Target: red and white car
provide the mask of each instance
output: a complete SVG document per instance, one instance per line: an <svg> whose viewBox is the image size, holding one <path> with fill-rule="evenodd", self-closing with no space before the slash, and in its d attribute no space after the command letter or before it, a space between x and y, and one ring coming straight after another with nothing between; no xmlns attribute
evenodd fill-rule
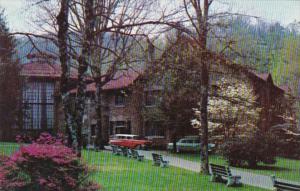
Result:
<svg viewBox="0 0 300 191"><path fill-rule="evenodd" d="M111 135L109 142L110 145L113 145L125 147L133 149L142 149L149 148L151 145L152 143L153 142L148 140L140 138L138 135L126 134L116 134L112 136Z"/></svg>

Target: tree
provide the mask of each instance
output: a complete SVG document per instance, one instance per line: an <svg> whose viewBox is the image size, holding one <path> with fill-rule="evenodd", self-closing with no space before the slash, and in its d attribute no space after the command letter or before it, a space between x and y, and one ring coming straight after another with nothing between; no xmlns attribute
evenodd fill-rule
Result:
<svg viewBox="0 0 300 191"><path fill-rule="evenodd" d="M156 66L157 67L153 73L154 77L152 78L160 78L165 87L161 94L162 100L160 106L159 106L166 118L167 124L171 133L171 139L174 145L173 150L175 153L176 149L176 143L179 137L183 136L183 132L194 133L189 130L192 129L190 121L193 117L193 110L190 108L194 108L200 98L199 83L200 79L198 63L194 62L191 58L193 54L193 46L190 42L188 37L178 30L174 33L169 33L166 38L166 44L163 54L161 55L161 59Z"/></svg>
<svg viewBox="0 0 300 191"><path fill-rule="evenodd" d="M108 141L107 129L103 129L102 116L102 88L106 83L115 78L116 74L121 71L136 67L144 58L138 57L136 52L143 52L135 50L138 48L143 49L143 44L142 40L147 38L147 30L152 31L153 25L158 23L166 17L163 14L159 19L149 16L152 7L155 6L155 0L151 1L141 0L137 1L133 0L118 1L118 0L109 1L95 0L88 6L89 1L75 0L70 0L69 5L69 29L68 47L67 52L70 59L69 67L73 67L77 69L79 73L78 78L76 100L76 112L74 120L78 129L77 136L80 138L81 133L82 119L85 102L85 88L87 78L93 79L96 84L97 91L96 96L97 126L97 145L101 148L104 143ZM54 0L51 3L44 1L38 4L42 11L39 22L44 24L40 28L50 36L55 36L57 29L55 18L58 1ZM147 29L142 26L149 25ZM78 139L79 145L81 141ZM132 63L136 64L134 67Z"/></svg>
<svg viewBox="0 0 300 191"><path fill-rule="evenodd" d="M18 62L14 57L15 45L15 41L13 37L9 36L9 30L6 23L4 15L4 9L0 13L0 90L1 88L0 95L0 135L1 140L9 140L13 138L10 137L11 129L18 125L18 119L20 116L21 109L20 104L21 84L22 80L19 74L20 68Z"/></svg>
<svg viewBox="0 0 300 191"><path fill-rule="evenodd" d="M57 35L59 51L59 56L62 70L61 79L61 84L60 88L61 98L63 106L65 118L65 122L66 130L68 134L68 144L76 151L78 150L77 131L77 129L73 126L74 122L73 116L71 110L71 106L69 94L68 89L69 91L69 86L70 80L68 74L69 63L68 46L68 38L69 40L68 32L69 22L68 24L69 12L69 8L70 0L62 0L61 2L61 6L60 11L57 17L58 33Z"/></svg>
<svg viewBox="0 0 300 191"><path fill-rule="evenodd" d="M253 136L257 131L257 126L259 119L260 109L257 105L257 98L251 85L247 82L242 82L235 78L231 78L228 76L223 78L216 82L215 88L209 99L208 105L209 127L209 131L211 134L211 138L218 142L222 144L230 139L237 138L245 138ZM201 114L198 108L194 108L196 119L192 120L192 123L195 128L200 128L200 119L201 121L200 114Z"/></svg>

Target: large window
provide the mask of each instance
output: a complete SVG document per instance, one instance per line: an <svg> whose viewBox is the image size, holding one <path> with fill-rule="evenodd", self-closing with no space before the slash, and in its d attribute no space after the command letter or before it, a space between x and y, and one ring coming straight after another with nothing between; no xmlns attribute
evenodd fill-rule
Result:
<svg viewBox="0 0 300 191"><path fill-rule="evenodd" d="M159 121L148 121L145 123L146 129L145 135L148 136L165 136L165 128L163 128L162 123Z"/></svg>
<svg viewBox="0 0 300 191"><path fill-rule="evenodd" d="M24 108L23 117L23 129L49 129L53 128L54 120L54 83L48 82L29 82L24 86L23 93L23 104Z"/></svg>
<svg viewBox="0 0 300 191"><path fill-rule="evenodd" d="M125 95L121 93L117 94L115 96L115 105L118 106L124 106L125 104Z"/></svg>
<svg viewBox="0 0 300 191"><path fill-rule="evenodd" d="M110 122L110 135L117 134L130 134L131 132L131 122L129 121L112 121L114 122Z"/></svg>

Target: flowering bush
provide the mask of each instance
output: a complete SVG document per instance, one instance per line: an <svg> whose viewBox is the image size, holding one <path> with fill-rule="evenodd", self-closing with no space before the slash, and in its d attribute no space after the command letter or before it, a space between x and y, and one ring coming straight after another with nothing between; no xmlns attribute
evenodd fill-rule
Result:
<svg viewBox="0 0 300 191"><path fill-rule="evenodd" d="M246 166L250 168L256 168L259 163L261 162L265 164L275 164L276 160L275 160L277 148L277 142L276 137L270 134L259 133L254 136L247 138L242 138L244 139L237 138L226 141L222 146L221 153L228 162L230 166Z"/></svg>
<svg viewBox="0 0 300 191"><path fill-rule="evenodd" d="M7 160L3 162L3 164L0 168L0 190L13 190L17 191L22 190L35 190L52 191L87 190L91 191L100 189L98 185L84 181L88 175L88 168L80 162L73 150L67 147L62 144L62 139L57 139L46 133L43 133L35 142L27 146L23 146Z"/></svg>

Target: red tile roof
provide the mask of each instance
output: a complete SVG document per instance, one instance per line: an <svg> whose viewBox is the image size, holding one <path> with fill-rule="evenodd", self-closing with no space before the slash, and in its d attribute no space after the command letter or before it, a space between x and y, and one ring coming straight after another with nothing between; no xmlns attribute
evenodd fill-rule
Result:
<svg viewBox="0 0 300 191"><path fill-rule="evenodd" d="M268 81L267 80L271 74L269 73L258 73L260 74L256 74L256 76L264 80L264 81Z"/></svg>
<svg viewBox="0 0 300 191"><path fill-rule="evenodd" d="M250 72L251 74L255 74L253 75L259 78L259 79L263 79L261 80L267 81L267 79L270 78L268 77L272 75L269 73L260 73L256 72L258 71L252 70Z"/></svg>
<svg viewBox="0 0 300 191"><path fill-rule="evenodd" d="M285 84L287 85L282 85L278 87L285 92L289 92L290 90L290 89L289 85Z"/></svg>
<svg viewBox="0 0 300 191"><path fill-rule="evenodd" d="M126 71L119 72L115 75L114 79L105 84L102 88L103 90L107 90L120 89L125 88L133 84L135 80L139 77L140 73L132 70L130 70ZM88 83L86 90L88 92L96 92L96 83L94 82L89 84ZM69 92L72 93L76 93L77 91L77 89L73 89Z"/></svg>
<svg viewBox="0 0 300 191"><path fill-rule="evenodd" d="M28 64L23 64L21 70L21 76L34 77L54 78L60 78L61 74L61 69L60 65L56 64L40 63L26 63ZM71 78L77 78L77 74L74 70L72 73L71 71Z"/></svg>

